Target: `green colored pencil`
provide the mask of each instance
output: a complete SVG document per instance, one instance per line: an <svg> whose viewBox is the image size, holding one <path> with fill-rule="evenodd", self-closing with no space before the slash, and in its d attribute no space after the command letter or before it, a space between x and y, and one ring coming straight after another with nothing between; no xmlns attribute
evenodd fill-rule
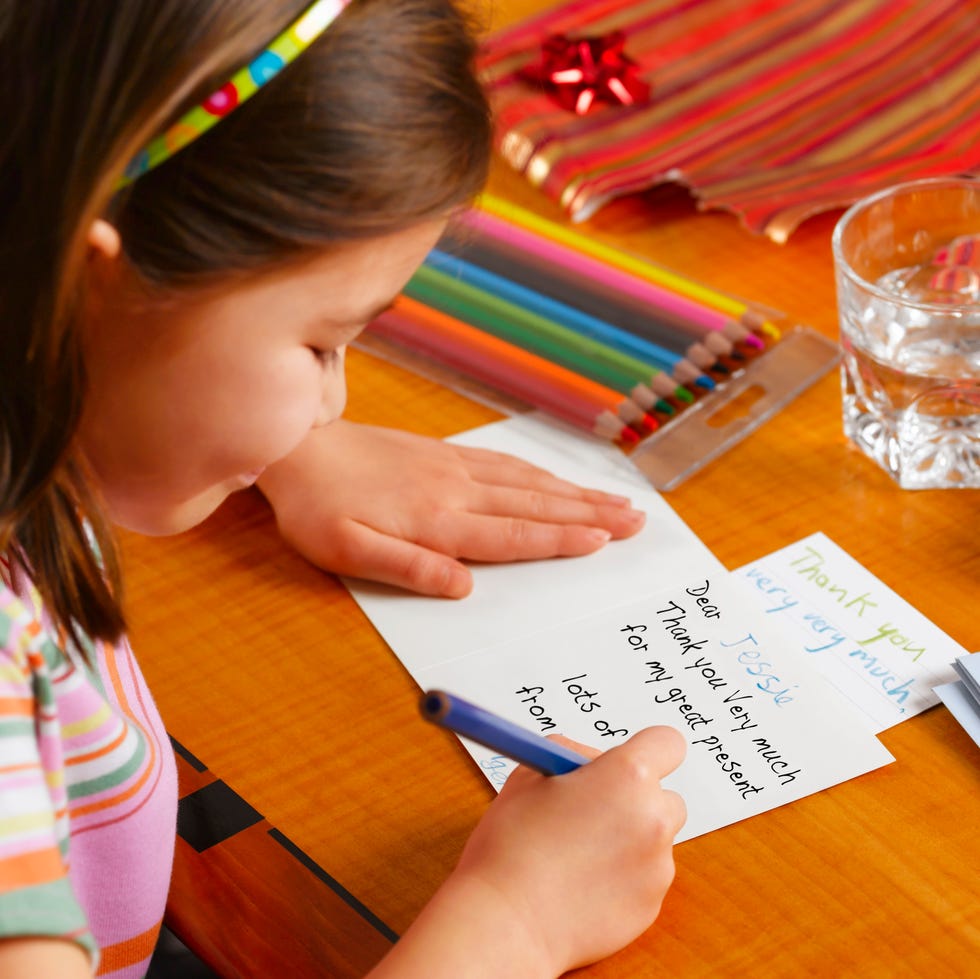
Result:
<svg viewBox="0 0 980 979"><path fill-rule="evenodd" d="M677 397L684 401L692 400L691 394L660 368L561 326L553 321L474 287L423 264L405 287L406 295L592 379L624 394L629 394L637 384L647 385L662 397Z"/></svg>

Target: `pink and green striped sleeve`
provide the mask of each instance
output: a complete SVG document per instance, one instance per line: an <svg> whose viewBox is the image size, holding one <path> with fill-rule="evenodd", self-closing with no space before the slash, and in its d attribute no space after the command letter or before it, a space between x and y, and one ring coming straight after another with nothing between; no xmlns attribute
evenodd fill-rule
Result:
<svg viewBox="0 0 980 979"><path fill-rule="evenodd" d="M68 873L68 828L66 786L61 761L59 724L48 660L55 651L40 624L5 586L0 585L0 937L50 936L79 942L97 965L98 952L85 915L75 895Z"/></svg>
<svg viewBox="0 0 980 979"><path fill-rule="evenodd" d="M34 588L14 591L0 573L0 936L48 936L75 941L89 952L99 975L116 979L139 979L145 974L162 921L169 885L175 837L177 797L176 770L172 749L161 719L127 640L111 644L85 641L84 656L57 641Z"/></svg>

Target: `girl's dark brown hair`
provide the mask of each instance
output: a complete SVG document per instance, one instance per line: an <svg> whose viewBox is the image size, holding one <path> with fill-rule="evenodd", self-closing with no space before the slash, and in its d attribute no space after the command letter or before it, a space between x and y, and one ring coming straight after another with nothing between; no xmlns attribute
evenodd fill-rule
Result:
<svg viewBox="0 0 980 979"><path fill-rule="evenodd" d="M87 233L96 217L108 217L120 231L125 255L153 291L161 293L189 289L249 270L290 261L336 243L384 235L447 212L474 196L484 180L489 156L490 113L472 71L474 46L467 19L447 0L354 0L322 37L266 86L201 138L118 194L115 185L126 163L146 142L232 76L309 4L303 0L0 0L0 486L0 552L34 582L57 622L74 634L114 640L123 629L119 573L111 532L91 488L74 440L86 394L80 318L86 298Z"/></svg>

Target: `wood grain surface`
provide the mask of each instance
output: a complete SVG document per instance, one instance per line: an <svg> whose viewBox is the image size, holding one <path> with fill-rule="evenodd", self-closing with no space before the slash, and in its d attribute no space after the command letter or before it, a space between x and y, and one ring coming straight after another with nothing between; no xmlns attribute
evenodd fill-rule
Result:
<svg viewBox="0 0 980 979"><path fill-rule="evenodd" d="M172 737L181 745L181 794L188 797L219 780L256 812L257 822L200 851L180 838L168 920L179 934L224 976L359 977L407 926L450 869L493 792L460 746L417 718L417 686L336 579L306 563L280 541L269 510L256 491L237 494L206 524L177 538L149 540L127 535L123 539L133 644ZM903 723L881 736L898 761L878 771L677 847L677 878L658 923L632 946L581 974L596 977L965 977L979 974L980 752L941 706ZM902 492L842 436L838 378L829 374L731 451L666 496L673 507L729 568L737 566L820 529L968 649L980 649L978 491ZM683 189L663 187L603 209L583 230L718 288L778 309L836 339L830 236L837 213L810 219L782 246L748 234L729 214L697 212ZM499 417L452 391L355 350L349 355L349 418L442 437ZM553 219L562 216L519 176L498 164L491 177L491 190ZM535 8L534 4L510 0L493 8L497 25ZM488 945L508 938L488 933Z"/></svg>

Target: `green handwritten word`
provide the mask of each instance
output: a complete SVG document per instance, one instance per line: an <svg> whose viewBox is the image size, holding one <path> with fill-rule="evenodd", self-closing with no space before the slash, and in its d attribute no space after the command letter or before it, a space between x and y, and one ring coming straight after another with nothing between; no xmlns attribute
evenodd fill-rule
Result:
<svg viewBox="0 0 980 979"><path fill-rule="evenodd" d="M805 545L806 554L789 563L791 567L797 567L796 573L804 577L836 600L842 607L855 610L856 615L860 617L870 608L876 608L879 604L871 600L868 592L855 596L845 587L833 583L829 575L822 570L825 560L824 556L812 546Z"/></svg>
<svg viewBox="0 0 980 979"><path fill-rule="evenodd" d="M885 624L877 627L877 634L867 639L859 640L859 645L866 646L883 639L887 639L889 643L902 651L911 655L914 662L925 652L925 647L920 645L913 645L911 639L898 632L898 628L887 621Z"/></svg>

